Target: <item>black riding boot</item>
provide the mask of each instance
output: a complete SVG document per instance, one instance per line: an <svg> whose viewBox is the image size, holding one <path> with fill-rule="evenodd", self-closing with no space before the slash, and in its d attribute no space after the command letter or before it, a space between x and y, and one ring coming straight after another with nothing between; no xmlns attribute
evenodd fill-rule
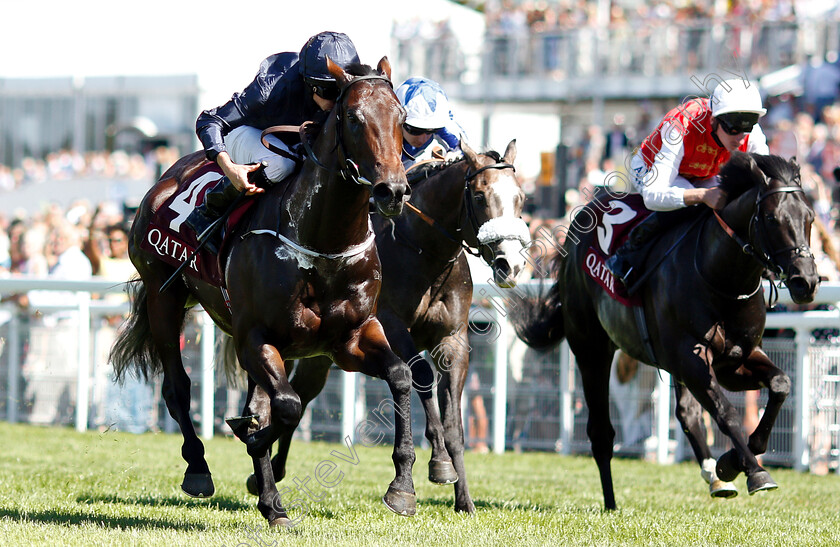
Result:
<svg viewBox="0 0 840 547"><path fill-rule="evenodd" d="M639 224L632 229L628 239L606 262L606 268L628 289L638 278L646 250L649 243L653 241L656 234L660 233L663 227L660 214L653 212Z"/></svg>
<svg viewBox="0 0 840 547"><path fill-rule="evenodd" d="M225 213L230 204L239 196L240 192L225 175L212 189L206 193L202 204L194 209L184 222L193 229L198 237L205 232L210 225ZM204 247L216 254L218 253L218 237L220 232L216 232L207 242Z"/></svg>

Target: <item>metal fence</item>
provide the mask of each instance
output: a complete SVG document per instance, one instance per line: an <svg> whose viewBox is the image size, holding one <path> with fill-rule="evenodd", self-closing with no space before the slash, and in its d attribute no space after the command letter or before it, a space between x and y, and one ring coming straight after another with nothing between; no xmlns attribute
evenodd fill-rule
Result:
<svg viewBox="0 0 840 547"><path fill-rule="evenodd" d="M110 281L0 280L0 294L36 289L75 291L76 303L30 313L6 305L0 309L0 418L13 422L73 425L79 430L111 427L136 432L151 430L178 432L160 396L160 379L149 385L131 378L122 386L114 384L106 357L126 304L115 304L89 296L119 290ZM516 339L497 305L474 308L470 326L470 371L462 400L466 445L473 450L555 451L565 453L586 453L590 450L586 430L587 411L574 361L565 344L553 352L538 354ZM840 345L832 338L816 341L811 332L818 328L840 328L840 311L769 313L768 328L785 330L780 336L765 338L764 348L775 362L789 374L795 389L779 415L765 463L824 472L837 469L840 461ZM693 458L673 413L675 407L668 374L643 365L630 379L611 378L611 413L616 431L616 454L664 462ZM346 373L334 367L323 391L308 407L296 435L303 440L339 441L347 435L354 437L357 424L374 415L384 443L392 441L390 393L382 380ZM193 381L193 417L203 437L230 433L222 417L240 414L245 393L213 370L215 347L220 334L203 311L191 315L181 342L186 369ZM425 422L417 394L412 397L412 419L415 443L423 446ZM727 440L709 423L709 443L715 456L728 449ZM824 302L840 301L840 284L823 284L817 299ZM731 393L730 399L743 413L745 406L744 393ZM477 287L477 294L500 294L497 289ZM767 402L763 394L758 400L758 409Z"/></svg>

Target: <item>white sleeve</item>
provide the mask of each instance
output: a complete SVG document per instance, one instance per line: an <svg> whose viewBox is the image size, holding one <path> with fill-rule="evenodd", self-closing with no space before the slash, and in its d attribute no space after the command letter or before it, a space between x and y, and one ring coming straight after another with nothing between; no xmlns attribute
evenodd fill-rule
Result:
<svg viewBox="0 0 840 547"><path fill-rule="evenodd" d="M769 155L770 153L766 137L759 125L755 124L749 136L747 148L747 152L752 152L764 155Z"/></svg>
<svg viewBox="0 0 840 547"><path fill-rule="evenodd" d="M669 123L664 123L660 131L662 138L662 147L655 157L653 165L641 181L636 177L636 188L642 197L647 208L654 211L665 211L674 210L685 207L684 198L684 190L692 187L688 181L679 175L679 167L684 155L684 145L680 130Z"/></svg>

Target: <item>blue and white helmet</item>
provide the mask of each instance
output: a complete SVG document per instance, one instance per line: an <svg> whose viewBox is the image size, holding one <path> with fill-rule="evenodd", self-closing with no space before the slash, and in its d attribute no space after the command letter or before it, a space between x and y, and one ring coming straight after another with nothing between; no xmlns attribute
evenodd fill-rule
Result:
<svg viewBox="0 0 840 547"><path fill-rule="evenodd" d="M425 78L415 77L404 81L396 90L396 94L401 103L405 107L407 115L405 124L422 129L435 130L442 128L450 122L450 106L446 94L438 83Z"/></svg>

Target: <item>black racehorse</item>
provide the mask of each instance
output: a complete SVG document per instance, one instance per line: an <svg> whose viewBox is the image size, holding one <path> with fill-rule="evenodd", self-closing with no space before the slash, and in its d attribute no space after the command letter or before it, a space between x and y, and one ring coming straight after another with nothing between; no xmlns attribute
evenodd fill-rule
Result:
<svg viewBox="0 0 840 547"><path fill-rule="evenodd" d="M397 408L394 459L396 474L383 500L396 513L414 514L415 498L411 470L415 458L409 416L411 376L407 365L394 354L374 313L381 282L381 268L368 215L370 197L383 216L399 215L410 192L400 158L402 144L401 129L405 113L391 87L389 62L384 57L375 70L358 64L345 71L331 61L326 64L341 89L336 105L317 137L299 173L292 179L272 187L257 201L249 218L237 227L223 269L231 307L227 306L217 288L187 276L161 293L159 289L175 269L140 247L153 213L203 161L202 154L193 154L177 162L145 196L131 230L130 256L140 275L127 328L121 332L111 353L118 377L134 365L145 375L163 373L163 394L169 410L184 434L183 456L188 464L182 488L190 495L204 497L215 491L201 444L190 418L190 382L181 360L178 341L187 309L199 302L222 330L232 336L237 357L249 380L244 416L232 426L253 459L259 495L258 508L271 525L291 525L277 492L269 458L270 444L298 425L302 409L300 397L288 382L285 365L291 359L326 354L342 368L384 378L392 392Z"/></svg>
<svg viewBox="0 0 840 547"><path fill-rule="evenodd" d="M511 141L502 157L493 151L478 154L463 142L464 159L451 164L441 161L419 164L407 173L412 186L411 209L399 217L390 219L374 216L377 247L383 267L383 279L377 315L395 352L410 364L415 388L423 404L427 420L426 435L432 447L428 479L437 484L455 484L455 511L473 512L475 507L469 493L464 462L464 438L461 414L461 398L469 366L468 319L473 286L464 246L476 248L493 268L494 281L505 288L514 286L516 276L526 263L521 251L529 241L528 227L520 217L525 196L514 174L515 141ZM327 356L305 359L297 365L290 381L300 396L304 408L323 389L332 362ZM292 430L281 436L277 455L272 460L275 480L284 478ZM426 349L435 363L437 374L419 354ZM256 494L254 475L248 478L248 490ZM432 395L436 384L438 407Z"/></svg>
<svg viewBox="0 0 840 547"><path fill-rule="evenodd" d="M814 260L809 248L809 233L814 214L800 186L798 164L779 157L736 153L721 171L721 185L728 194L727 204L716 216L709 211L689 229L684 225L660 237L646 263L655 264L668 249L674 248L651 273L641 295L655 366L668 371L679 386L678 418L689 437L700 435L700 411L684 399L683 392L689 392L710 414L723 434L730 438L734 448L719 458L716 468L720 480L731 481L742 471L746 473L749 493L777 488L769 473L761 467L754 456L764 453L777 415L790 390L790 380L759 347L765 324L766 310L761 286L762 274L768 267L784 279L795 303L812 302L819 283ZM566 338L577 360L589 413L587 431L599 471L607 510L616 508L610 464L612 458L614 433L609 416L608 388L611 360L616 347L642 362L651 362L632 308L615 301L583 271L583 259L596 236L590 221L595 206L608 211L610 196L602 196L597 203L589 203L586 217L576 215L554 270L555 282L546 297L515 307L512 316L518 335L531 346L548 348ZM746 439L738 414L720 388L736 391L768 388L769 400L756 430Z"/></svg>

